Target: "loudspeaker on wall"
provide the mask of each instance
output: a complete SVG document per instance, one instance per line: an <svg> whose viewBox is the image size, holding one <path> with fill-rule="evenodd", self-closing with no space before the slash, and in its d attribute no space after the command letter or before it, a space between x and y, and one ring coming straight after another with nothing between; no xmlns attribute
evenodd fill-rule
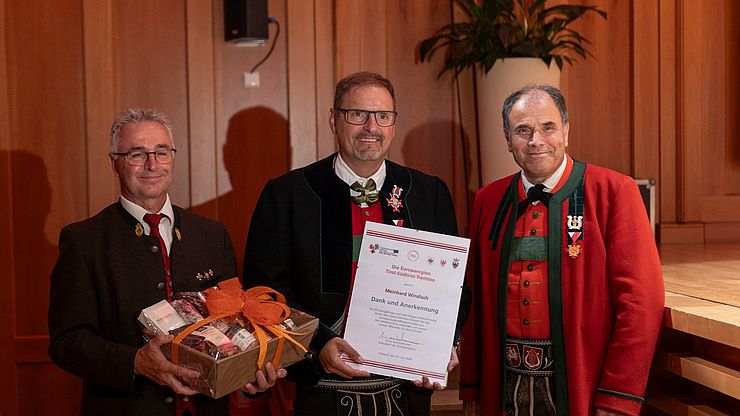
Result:
<svg viewBox="0 0 740 416"><path fill-rule="evenodd" d="M224 0L224 17L225 41L244 42L250 42L248 41L263 43L268 37L268 13L267 0Z"/></svg>

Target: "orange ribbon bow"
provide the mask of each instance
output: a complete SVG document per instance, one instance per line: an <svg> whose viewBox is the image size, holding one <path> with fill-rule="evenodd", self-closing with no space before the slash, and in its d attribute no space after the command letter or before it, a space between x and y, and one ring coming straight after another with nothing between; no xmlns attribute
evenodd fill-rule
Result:
<svg viewBox="0 0 740 416"><path fill-rule="evenodd" d="M258 368L262 369L267 353L268 331L272 333L278 337L278 345L272 361L274 366L278 367L285 339L289 340L306 353L307 349L289 335L303 335L278 326L291 315L291 308L285 304L285 297L280 293L268 287L258 286L244 291L237 277L218 283L218 289L210 288L203 292L206 297L206 303L210 316L192 325L184 330L173 340L172 359L174 363L178 363L178 351L180 342L189 334L196 329L215 320L239 313L251 323L254 328L259 344Z"/></svg>

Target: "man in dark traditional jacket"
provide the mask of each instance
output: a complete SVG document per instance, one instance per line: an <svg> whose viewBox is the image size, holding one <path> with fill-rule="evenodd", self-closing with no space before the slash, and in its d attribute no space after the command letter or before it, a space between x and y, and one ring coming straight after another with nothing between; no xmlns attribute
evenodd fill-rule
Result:
<svg viewBox="0 0 740 416"><path fill-rule="evenodd" d="M337 138L339 152L303 168L292 171L268 183L262 193L252 219L245 254L245 285L268 285L285 294L290 304L319 317L320 326L311 347L315 356L289 368L290 377L297 383L295 415L348 415L365 414L428 415L432 390L442 387L424 378L413 383L380 376L368 376L367 372L355 370L339 358L345 352L355 361L361 360L358 353L341 336L365 222L372 221L452 235L457 235L457 223L450 194L443 180L385 160L395 133L396 112L394 91L390 82L376 73L355 73L338 82L333 107L330 111L330 125ZM452 347L449 370L457 364L457 355Z"/></svg>
<svg viewBox="0 0 740 416"><path fill-rule="evenodd" d="M80 414L123 415L228 415L228 396L217 400L199 395L186 382L198 376L198 372L168 361L159 348L173 337L161 334L145 344L137 324L137 316L141 310L164 299L171 300L174 292L199 291L236 275L236 263L230 236L222 224L197 216L171 204L167 191L172 181L175 149L169 120L165 115L151 110L131 109L122 114L111 128L111 165L120 182L121 199L89 219L66 226L60 234L60 254L52 273L49 310L50 356L60 367L84 379ZM256 374L259 382L245 386L244 392L255 393L272 386L286 371L269 368Z"/></svg>
<svg viewBox="0 0 740 416"><path fill-rule="evenodd" d="M651 362L661 324L664 294L660 263L644 205L634 179L611 170L575 161L565 153L569 128L565 100L557 88L533 84L513 93L503 104L504 133L511 153L523 171L493 183L478 192L471 216L471 249L469 283L473 292L473 312L462 336L461 399L479 402L482 415L639 415Z"/></svg>

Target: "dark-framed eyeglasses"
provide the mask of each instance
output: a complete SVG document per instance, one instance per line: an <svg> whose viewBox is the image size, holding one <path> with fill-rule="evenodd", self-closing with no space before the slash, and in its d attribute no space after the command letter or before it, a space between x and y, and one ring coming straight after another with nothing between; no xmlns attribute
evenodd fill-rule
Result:
<svg viewBox="0 0 740 416"><path fill-rule="evenodd" d="M344 118L347 123L354 125L364 125L368 121L370 114L374 115L377 125L381 127L389 127L395 124L397 112L393 111L373 111L358 109L352 109L336 108L336 110L344 113Z"/></svg>
<svg viewBox="0 0 740 416"><path fill-rule="evenodd" d="M148 151L137 149L130 150L127 152L113 152L110 154L117 156L124 156L126 163L132 166L140 166L145 164L149 155L153 155L156 161L161 164L169 164L173 162L176 148L163 147L152 151Z"/></svg>

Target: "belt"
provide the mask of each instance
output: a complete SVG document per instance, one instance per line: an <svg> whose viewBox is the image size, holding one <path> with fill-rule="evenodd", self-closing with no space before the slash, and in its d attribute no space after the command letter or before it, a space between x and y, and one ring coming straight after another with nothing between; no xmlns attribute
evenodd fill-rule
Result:
<svg viewBox="0 0 740 416"><path fill-rule="evenodd" d="M506 337L506 359L505 370L513 373L532 376L551 376L554 374L552 349L552 341L548 339L523 339Z"/></svg>

